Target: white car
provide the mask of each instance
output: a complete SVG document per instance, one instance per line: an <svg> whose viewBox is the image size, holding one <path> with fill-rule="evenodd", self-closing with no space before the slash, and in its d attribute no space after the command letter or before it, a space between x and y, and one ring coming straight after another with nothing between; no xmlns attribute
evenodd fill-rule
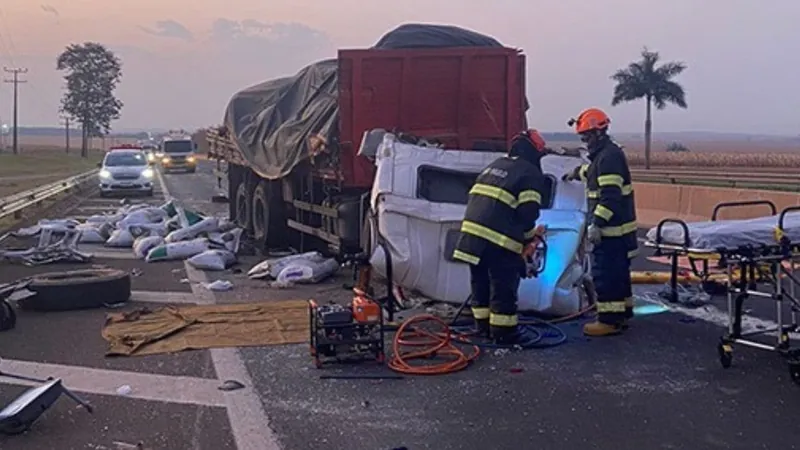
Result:
<svg viewBox="0 0 800 450"><path fill-rule="evenodd" d="M120 150L109 151L100 165L99 184L101 196L106 196L117 193L128 194L143 194L149 196L153 195L155 171L148 162L145 152L138 150Z"/></svg>

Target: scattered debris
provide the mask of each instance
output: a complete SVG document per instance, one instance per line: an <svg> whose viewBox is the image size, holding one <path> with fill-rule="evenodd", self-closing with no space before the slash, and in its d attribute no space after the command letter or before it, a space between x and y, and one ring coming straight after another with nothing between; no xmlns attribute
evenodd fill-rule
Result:
<svg viewBox="0 0 800 450"><path fill-rule="evenodd" d="M123 385L116 389L117 396L118 395L123 396L127 396L131 394L133 390L131 386L127 385Z"/></svg>
<svg viewBox="0 0 800 450"><path fill-rule="evenodd" d="M26 249L8 249L0 250L0 259L15 263L19 263L29 266L36 266L58 262L88 262L92 260L92 254L77 251L77 245L81 235L81 231L76 229L76 225L63 223L44 223L36 226L3 235L0 239L0 243L10 237L39 237L37 244L33 247Z"/></svg>
<svg viewBox="0 0 800 450"><path fill-rule="evenodd" d="M219 390L224 391L232 391L244 388L245 386L241 383L235 380L226 380L223 384L218 387Z"/></svg>
<svg viewBox="0 0 800 450"><path fill-rule="evenodd" d="M227 291L232 289L233 285L230 281L224 280L217 280L212 282L203 284L205 288L211 291Z"/></svg>
<svg viewBox="0 0 800 450"><path fill-rule="evenodd" d="M202 270L206 270L221 271L226 269L231 266L236 262L236 258L235 254L227 250L207 250L192 257L187 260L188 263L195 268Z"/></svg>

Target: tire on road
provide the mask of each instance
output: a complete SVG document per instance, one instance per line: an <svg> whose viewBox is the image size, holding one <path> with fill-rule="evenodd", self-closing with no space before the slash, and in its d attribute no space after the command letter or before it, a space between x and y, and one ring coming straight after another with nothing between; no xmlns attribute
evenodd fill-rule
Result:
<svg viewBox="0 0 800 450"><path fill-rule="evenodd" d="M17 318L16 313L13 307L8 301L4 299L0 299L0 331L7 331L12 329L15 327Z"/></svg>
<svg viewBox="0 0 800 450"><path fill-rule="evenodd" d="M258 247L262 250L284 246L288 237L285 206L282 195L280 182L261 180L254 190L250 209L253 232L253 237Z"/></svg>
<svg viewBox="0 0 800 450"><path fill-rule="evenodd" d="M131 292L131 278L128 272L116 269L87 269L82 270L47 273L33 276L32 281L27 289L37 294L19 301L19 305L22 309L32 311L64 311L104 307L106 305L123 303L130 300Z"/></svg>

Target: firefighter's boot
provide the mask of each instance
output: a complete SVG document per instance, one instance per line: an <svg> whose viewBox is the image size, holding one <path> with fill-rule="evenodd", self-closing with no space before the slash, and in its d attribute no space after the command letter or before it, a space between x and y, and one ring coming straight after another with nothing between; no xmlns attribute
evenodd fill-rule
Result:
<svg viewBox="0 0 800 450"><path fill-rule="evenodd" d="M488 319L474 319L474 332L476 336L483 338L490 338L490 325Z"/></svg>
<svg viewBox="0 0 800 450"><path fill-rule="evenodd" d="M622 324L615 325L613 324L608 324L597 321L585 324L583 328L583 333L588 336L595 337L600 337L616 335L621 333L624 329Z"/></svg>
<svg viewBox="0 0 800 450"><path fill-rule="evenodd" d="M491 333L494 343L499 346L518 347L525 349L534 347L540 341L540 335L524 325L518 325L513 327L491 327Z"/></svg>
<svg viewBox="0 0 800 450"><path fill-rule="evenodd" d="M634 301L632 297L628 297L625 301L626 302L626 306L624 318L621 324L623 329L628 329L630 324L630 320L634 318Z"/></svg>

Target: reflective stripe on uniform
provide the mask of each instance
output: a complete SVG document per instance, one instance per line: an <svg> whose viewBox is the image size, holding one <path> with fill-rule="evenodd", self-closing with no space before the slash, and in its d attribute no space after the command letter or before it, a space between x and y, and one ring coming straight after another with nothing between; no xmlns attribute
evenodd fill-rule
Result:
<svg viewBox="0 0 800 450"><path fill-rule="evenodd" d="M633 189L632 185L628 184L627 185L623 185L621 189L622 191L622 195L625 196L630 195L633 193ZM586 194L588 198L593 199L599 198L599 191L593 190L588 190L587 189Z"/></svg>
<svg viewBox="0 0 800 450"><path fill-rule="evenodd" d="M604 313L624 313L626 309L626 302L624 301L599 302L601 301L596 302L597 308L597 312L601 314Z"/></svg>
<svg viewBox="0 0 800 450"><path fill-rule="evenodd" d="M614 214L613 211L603 205L597 205L594 211L594 215L595 215L607 221L610 221Z"/></svg>
<svg viewBox="0 0 800 450"><path fill-rule="evenodd" d="M511 315L491 313L490 316L490 326L507 327L514 327L518 325L518 318L516 314Z"/></svg>
<svg viewBox="0 0 800 450"><path fill-rule="evenodd" d="M635 305L633 297L627 297L626 296L625 301L626 308L633 308Z"/></svg>
<svg viewBox="0 0 800 450"><path fill-rule="evenodd" d="M485 320L490 318L490 309L487 307L475 307L471 307L472 314L474 319L479 320Z"/></svg>
<svg viewBox="0 0 800 450"><path fill-rule="evenodd" d="M600 228L601 236L610 237L620 237L633 232L637 232L637 223L634 221L632 221L619 226L603 227Z"/></svg>
<svg viewBox="0 0 800 450"><path fill-rule="evenodd" d="M475 222L464 220L461 227L461 232L473 235L484 239L492 243L515 253L521 254L523 249L523 245L515 240Z"/></svg>
<svg viewBox="0 0 800 450"><path fill-rule="evenodd" d="M517 204L520 204L532 202L539 204L541 204L542 197L540 193L534 190L523 190L519 195L517 200Z"/></svg>
<svg viewBox="0 0 800 450"><path fill-rule="evenodd" d="M612 186L618 187L622 189L624 182L623 176L618 175L602 175L597 177L597 182L599 187Z"/></svg>
<svg viewBox="0 0 800 450"><path fill-rule="evenodd" d="M460 250L455 250L452 255L453 259L455 259L474 265L478 265L480 261L480 258L476 256Z"/></svg>
<svg viewBox="0 0 800 450"><path fill-rule="evenodd" d="M588 171L589 165L587 164L582 164L578 172L580 180L585 182L587 178Z"/></svg>
<svg viewBox="0 0 800 450"><path fill-rule="evenodd" d="M477 183L470 189L469 194L474 195L480 195L494 199L506 204L512 208L517 208L517 200L514 195L504 189L498 187L480 183Z"/></svg>
<svg viewBox="0 0 800 450"><path fill-rule="evenodd" d="M534 227L524 233L524 237L527 241L527 239L533 239L536 235L537 231L535 225Z"/></svg>

